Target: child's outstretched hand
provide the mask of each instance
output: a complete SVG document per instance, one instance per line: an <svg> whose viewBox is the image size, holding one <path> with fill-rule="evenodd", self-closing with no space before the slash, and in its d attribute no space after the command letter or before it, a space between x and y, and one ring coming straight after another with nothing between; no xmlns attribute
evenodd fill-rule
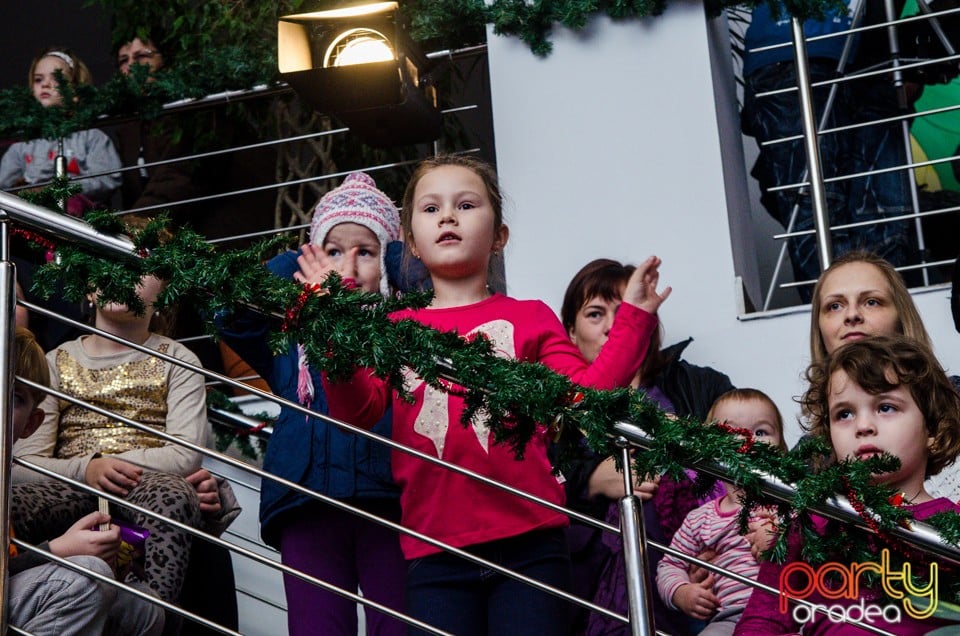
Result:
<svg viewBox="0 0 960 636"><path fill-rule="evenodd" d="M667 287L661 292L656 291L659 283L659 273L658 269L662 261L658 256L651 256L638 266L629 279L623 297L623 302L636 306L652 314L656 314L659 307L669 296L672 291L672 287Z"/></svg>
<svg viewBox="0 0 960 636"><path fill-rule="evenodd" d="M332 271L339 272L345 286L349 288L356 286L356 273L354 264L356 260L356 253L360 247L352 248L349 253L336 260L328 256L323 249L308 242L301 247L301 254L297 257L297 262L300 268L298 272L294 273L294 279L301 284L319 285L323 283Z"/></svg>
<svg viewBox="0 0 960 636"><path fill-rule="evenodd" d="M64 534L49 542L49 548L52 553L61 557L84 555L99 557L112 565L118 551L120 542L120 530L118 526L110 525L108 529L103 531L96 529L102 524L110 523L110 515L96 511L86 515L73 524Z"/></svg>
<svg viewBox="0 0 960 636"><path fill-rule="evenodd" d="M699 583L691 583L680 586L673 595L673 604L691 617L702 620L708 620L719 608L719 600L712 590L716 576L712 573Z"/></svg>

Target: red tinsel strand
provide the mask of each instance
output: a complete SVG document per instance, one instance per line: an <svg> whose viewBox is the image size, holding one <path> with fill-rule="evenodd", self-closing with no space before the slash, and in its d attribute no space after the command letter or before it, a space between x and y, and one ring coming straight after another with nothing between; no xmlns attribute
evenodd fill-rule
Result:
<svg viewBox="0 0 960 636"><path fill-rule="evenodd" d="M257 425L245 430L238 430L235 434L239 437L244 437L261 432L267 425L267 422L263 421Z"/></svg>
<svg viewBox="0 0 960 636"><path fill-rule="evenodd" d="M889 547L897 552L907 560L927 565L933 561L930 555L905 545L881 530L875 519L867 514L864 505L859 499L846 478L842 476L841 480L845 489L845 493L852 506L869 527L873 530L877 537ZM897 492L888 499L890 504L898 507L902 506L904 498L902 493ZM950 566L943 563L939 563L941 570L949 570ZM908 519L900 522L906 528L910 527Z"/></svg>
<svg viewBox="0 0 960 636"><path fill-rule="evenodd" d="M742 454L749 452L753 448L755 441L752 432L744 428L730 426L724 422L716 422L712 425L725 433L736 434L744 437L744 443L738 448L736 452Z"/></svg>
<svg viewBox="0 0 960 636"><path fill-rule="evenodd" d="M296 327L298 322L299 316L310 296L320 289L319 284L313 284L305 283L303 291L298 296L293 307L286 309L284 320L281 326L281 331L284 333L288 332L291 328Z"/></svg>
<svg viewBox="0 0 960 636"><path fill-rule="evenodd" d="M21 237L30 242L50 251L55 250L57 245L52 241L43 236L31 231L17 227L13 228L13 234Z"/></svg>
<svg viewBox="0 0 960 636"><path fill-rule="evenodd" d="M447 394L453 396L461 398L466 398L469 392L464 388L441 378L437 380Z"/></svg>
<svg viewBox="0 0 960 636"><path fill-rule="evenodd" d="M887 539L882 532L876 520L868 514L864 505L852 488L846 477L840 477L844 487L845 493L853 508L875 534L887 541Z"/></svg>

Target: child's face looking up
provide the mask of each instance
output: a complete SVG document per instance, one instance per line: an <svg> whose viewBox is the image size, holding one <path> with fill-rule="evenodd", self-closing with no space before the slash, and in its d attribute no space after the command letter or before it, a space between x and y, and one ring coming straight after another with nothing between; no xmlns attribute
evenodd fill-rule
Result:
<svg viewBox="0 0 960 636"><path fill-rule="evenodd" d="M496 229L496 216L483 179L470 168L450 165L438 167L423 175L415 187L410 225L412 247L434 277L458 279L474 276L485 278L491 252L501 249L506 242L508 234L505 224Z"/></svg>
<svg viewBox="0 0 960 636"><path fill-rule="evenodd" d="M615 300L607 300L599 296L596 296L587 300L577 313L574 326L570 330L568 335L584 356L588 362L592 362L596 359L607 340L617 311L622 302L619 298Z"/></svg>
<svg viewBox="0 0 960 636"><path fill-rule="evenodd" d="M764 401L755 399L744 400L738 399L726 399L714 408L713 414L715 419L732 427L747 429L752 433L756 441L766 443L775 446L780 446L782 439L776 425L778 418L777 413L771 405Z"/></svg>
<svg viewBox="0 0 960 636"><path fill-rule="evenodd" d="M45 56L37 62L32 83L33 96L45 107L62 104L62 97L59 91L59 85L54 72L60 70L66 77L69 72L69 67L65 61L55 56Z"/></svg>
<svg viewBox="0 0 960 636"><path fill-rule="evenodd" d="M830 437L837 458L862 460L886 452L899 457L901 464L900 470L878 476L878 481L889 485L911 498L922 490L928 457L928 449L933 440L926 428L924 417L908 388L902 384L892 390L874 395L866 391L840 369L831 376L828 396Z"/></svg>

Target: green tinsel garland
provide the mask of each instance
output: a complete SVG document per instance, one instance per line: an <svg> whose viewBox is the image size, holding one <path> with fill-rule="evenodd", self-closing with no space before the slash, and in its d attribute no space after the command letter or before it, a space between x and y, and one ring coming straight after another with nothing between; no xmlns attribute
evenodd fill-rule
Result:
<svg viewBox="0 0 960 636"><path fill-rule="evenodd" d="M261 85L275 85L279 78L276 61L276 48L272 42L248 41L252 34L270 33L275 26L259 22L248 27L247 41L219 42L198 34L178 57L175 64L163 69L148 83L146 67L135 65L130 77L117 74L101 86L63 87L65 106L41 107L27 87L0 89L0 112L5 113L0 125L0 136L28 139L65 137L73 132L97 126L103 116L137 116L149 119L159 115L165 103ZM408 0L400 5L409 22L412 38L434 46L453 48L484 42L484 25L491 24L496 34L518 37L537 55L547 56L553 48L549 38L555 23L574 30L582 30L593 15L604 14L618 20L660 15L667 7L667 0L496 0L488 4L481 0ZM708 12L714 16L725 8L741 6L752 7L767 2L777 16L784 13L802 18L817 18L834 9L846 10L841 0L737 0L706 0ZM131 36L130 25L154 24L155 17L144 7L138 20L136 11L117 0L98 0L106 6L123 4L123 18L117 28L122 40ZM276 16L260 11L255 19L275 21ZM207 30L217 33L216 22L203 26ZM173 25L183 29L182 17Z"/></svg>
<svg viewBox="0 0 960 636"><path fill-rule="evenodd" d="M667 0L532 0L494 0L488 3L483 0L415 0L407 11L411 18L412 35L416 39L442 38L445 32L474 33L489 23L496 34L514 36L525 42L536 55L547 56L552 50L550 35L555 24L577 31L583 29L592 16L607 15L615 20L634 19L660 15L667 8ZM710 0L705 0L708 15L715 16L726 8L741 7L753 7L767 3L775 15L789 15L803 19L812 18L821 19L832 10L846 11L846 4L840 0Z"/></svg>
<svg viewBox="0 0 960 636"><path fill-rule="evenodd" d="M257 428L244 431L240 431L224 426L214 426L215 449L222 453L232 446L236 448L244 458L249 459L262 464L265 455L268 439L260 433L259 429L268 424L273 425L277 419L264 412L247 416L260 421ZM247 415L237 404L221 391L213 389L207 391L206 398L208 408L213 408L239 415Z"/></svg>
<svg viewBox="0 0 960 636"><path fill-rule="evenodd" d="M777 504L783 516L797 523L805 536L804 558L813 564L838 559L848 563L876 560L876 546L885 533L911 516L906 510L889 503L890 489L871 484L871 474L898 466L898 459L887 456L863 462L841 462L812 475L811 461L828 450L823 441L811 441L784 455L764 444L747 443L722 426L705 425L693 419L668 417L639 393L626 389L603 391L580 387L541 365L498 358L485 336L467 340L453 333L441 333L409 320L392 322L389 313L405 307L423 307L429 302L429 295L410 294L399 300L345 289L336 275L327 280L325 296L312 293L295 283L278 279L261 266L262 258L275 251L279 240L267 241L247 249L218 253L191 229L180 230L172 242L162 246L157 235L164 222L161 218L134 234L133 241L144 258L125 263L91 254L75 246L65 245L59 249L60 259L40 268L33 289L48 296L60 280L69 299L78 299L97 289L103 302L114 300L142 307L131 291L139 277L149 272L170 281L157 303L161 308L176 302L191 302L203 307L210 318L249 309L248 304L282 317L282 328L273 335L273 346L284 351L292 342L303 342L310 364L336 378L347 378L358 365L369 368L402 391L402 368L407 365L434 386L444 389L437 360L449 360L461 378L472 378L465 392L464 425L481 408L489 412L489 425L498 443L508 444L519 458L534 435L554 435L540 422L582 430L592 450L605 455L617 453L609 433L617 421L632 421L652 437L648 451L635 453L634 468L640 474L668 473L679 478L686 466L710 460L725 464L746 492L747 507L765 504L756 471L766 472L797 487L791 505ZM854 527L842 527L824 537L814 531L806 507L824 501L836 493L849 494L876 514L880 540ZM928 521L941 530L943 539L955 545L960 537L960 516L942 513ZM944 567L941 599L960 600L960 576ZM91 212L87 218L99 231L116 232L120 225L114 215ZM770 551L774 558L784 558L786 548L784 538ZM893 549L894 563L903 562L913 551Z"/></svg>
<svg viewBox="0 0 960 636"><path fill-rule="evenodd" d="M254 57L241 45L209 47L200 59L186 61L160 71L149 82L147 66L133 65L131 75L116 74L102 86L82 85L73 86L65 82L60 82L64 105L43 108L26 87L14 87L0 90L0 112L5 113L0 125L0 136L23 138L58 138L99 125L103 115L117 117L133 115L147 119L155 118L161 113L164 104L183 99L194 99L225 91L249 89L254 86L275 83L278 75L275 57Z"/></svg>

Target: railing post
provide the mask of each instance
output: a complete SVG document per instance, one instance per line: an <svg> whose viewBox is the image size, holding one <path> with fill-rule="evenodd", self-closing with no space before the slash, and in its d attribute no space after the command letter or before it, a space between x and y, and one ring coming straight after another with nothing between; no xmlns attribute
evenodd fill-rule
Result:
<svg viewBox="0 0 960 636"><path fill-rule="evenodd" d="M826 202L826 196L822 173L811 87L806 45L802 21L795 17L791 17L791 25L794 48L796 74L800 100L802 129L808 162L808 174L812 199L812 208L821 270L827 270L832 260L832 252L829 211Z"/></svg>
<svg viewBox="0 0 960 636"><path fill-rule="evenodd" d="M65 178L68 176L67 169L67 161L64 152L64 138L60 137L58 140L58 153L54 159L55 165L55 175L59 178ZM63 198L58 201L60 211L66 214L67 212L67 199Z"/></svg>
<svg viewBox="0 0 960 636"><path fill-rule="evenodd" d="M0 337L3 341L0 345L0 513L0 543L3 553L0 559L0 634L7 633L7 614L9 587L8 582L9 576L10 512L13 434L13 388L14 376L14 336L16 295L15 290L15 266L9 259L9 222L4 219L0 221Z"/></svg>
<svg viewBox="0 0 960 636"><path fill-rule="evenodd" d="M647 584L646 574L648 569L647 543L641 515L642 502L634 494L631 464L630 445L626 438L618 437L615 444L620 448L625 488L625 495L620 501L621 538L623 545L631 632L633 636L648 636L656 633L652 606L652 591Z"/></svg>

